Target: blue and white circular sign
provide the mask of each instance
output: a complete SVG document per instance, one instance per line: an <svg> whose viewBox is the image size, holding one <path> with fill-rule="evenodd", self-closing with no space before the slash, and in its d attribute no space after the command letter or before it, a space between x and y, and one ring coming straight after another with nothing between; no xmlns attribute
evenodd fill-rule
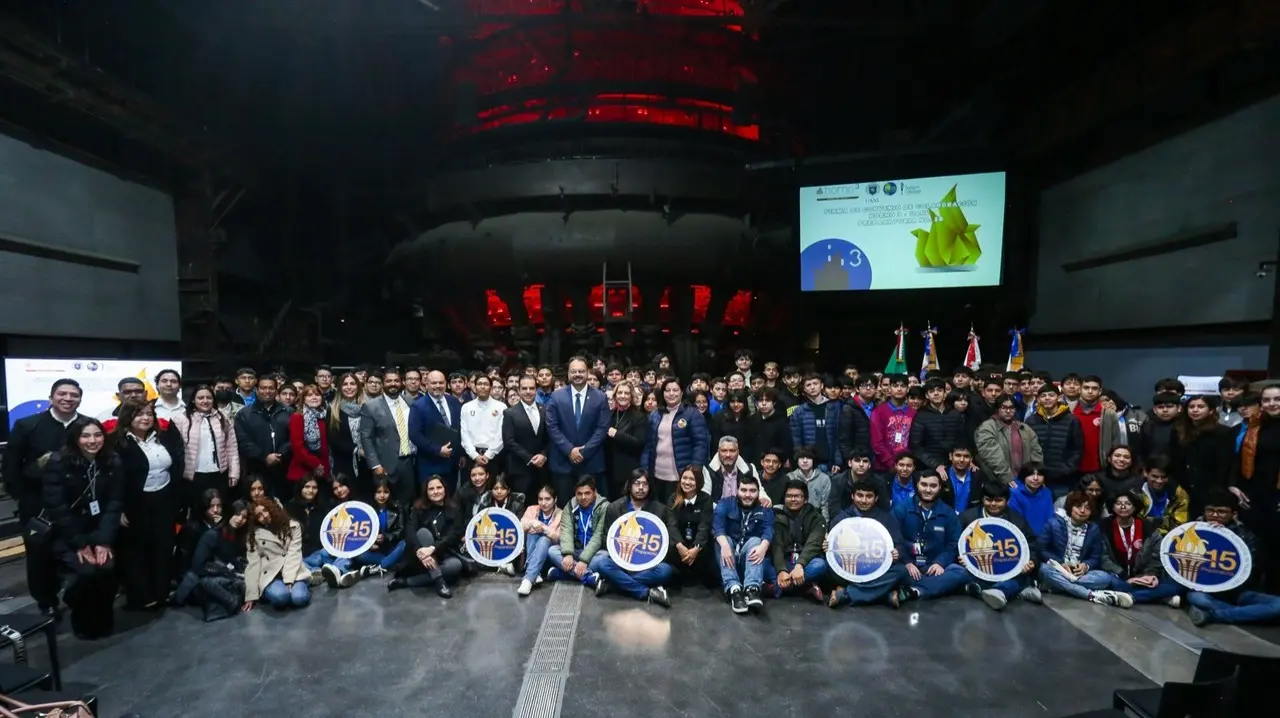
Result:
<svg viewBox="0 0 1280 718"><path fill-rule="evenodd" d="M656 515L643 511L632 511L622 515L610 526L606 536L608 554L618 566L629 571L643 571L658 565L665 560L670 544L670 537L665 523Z"/></svg>
<svg viewBox="0 0 1280 718"><path fill-rule="evenodd" d="M326 552L336 558L352 558L368 551L378 539L380 524L377 512L368 504L357 501L346 501L332 508L321 523L320 534L322 546Z"/></svg>
<svg viewBox="0 0 1280 718"><path fill-rule="evenodd" d="M496 568L510 563L516 559L523 550L524 540L524 532L519 518L509 510L493 507L482 510L472 517L466 528L464 539L466 550L472 558L482 565Z"/></svg>
<svg viewBox="0 0 1280 718"><path fill-rule="evenodd" d="M838 575L851 583L864 583L880 577L889 570L893 562L892 552L894 547L890 533L882 524L873 519L862 517L852 517L843 520L831 529L828 535L827 561L832 570Z"/></svg>

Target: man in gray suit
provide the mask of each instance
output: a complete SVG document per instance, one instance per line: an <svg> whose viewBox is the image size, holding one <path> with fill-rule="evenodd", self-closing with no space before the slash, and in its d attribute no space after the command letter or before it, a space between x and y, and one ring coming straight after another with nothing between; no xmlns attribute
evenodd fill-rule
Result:
<svg viewBox="0 0 1280 718"><path fill-rule="evenodd" d="M398 369L388 369L382 374L383 396L369 399L361 406L360 441L367 462L377 479L386 476L390 482L394 498L404 507L410 506L415 499L416 489L415 485L414 456L416 449L409 438L408 426L410 407L401 395L403 384Z"/></svg>

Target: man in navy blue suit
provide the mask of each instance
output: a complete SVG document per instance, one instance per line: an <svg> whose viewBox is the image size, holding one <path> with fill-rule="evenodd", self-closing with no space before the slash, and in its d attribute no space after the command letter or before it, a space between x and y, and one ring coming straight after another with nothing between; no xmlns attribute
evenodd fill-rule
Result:
<svg viewBox="0 0 1280 718"><path fill-rule="evenodd" d="M564 502L572 498L575 484L579 477L586 474L602 476L606 469L603 447L610 421L607 398L602 391L587 386L588 364L584 357L576 356L570 359L568 366L569 384L554 392L545 406L547 430L550 440L549 465L558 500Z"/></svg>
<svg viewBox="0 0 1280 718"><path fill-rule="evenodd" d="M460 425L461 405L457 399L447 393L447 379L442 371L430 371L425 378L427 392L416 400L410 409L409 424L409 438L417 448L417 479L419 490L432 475L441 475L451 493L457 488L458 470L465 458L460 439Z"/></svg>

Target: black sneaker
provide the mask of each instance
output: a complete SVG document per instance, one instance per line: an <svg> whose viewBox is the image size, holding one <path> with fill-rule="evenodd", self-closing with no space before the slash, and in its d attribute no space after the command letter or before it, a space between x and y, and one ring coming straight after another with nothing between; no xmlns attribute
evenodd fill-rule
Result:
<svg viewBox="0 0 1280 718"><path fill-rule="evenodd" d="M666 589L660 586L649 588L647 599L649 603L659 605L665 608L670 608L671 603Z"/></svg>
<svg viewBox="0 0 1280 718"><path fill-rule="evenodd" d="M609 590L608 584L605 578L602 576L597 575L594 592L596 597L601 597L607 594Z"/></svg>
<svg viewBox="0 0 1280 718"><path fill-rule="evenodd" d="M741 589L735 588L730 592L729 599L732 611L737 614L744 614L748 612L747 601Z"/></svg>
<svg viewBox="0 0 1280 718"><path fill-rule="evenodd" d="M751 612L756 613L762 610L764 605L760 593L760 588L757 586L751 586L746 588L745 593L745 601L748 608Z"/></svg>
<svg viewBox="0 0 1280 718"><path fill-rule="evenodd" d="M964 591L967 596L974 598L980 598L982 590L981 586L975 582L969 582L964 587Z"/></svg>

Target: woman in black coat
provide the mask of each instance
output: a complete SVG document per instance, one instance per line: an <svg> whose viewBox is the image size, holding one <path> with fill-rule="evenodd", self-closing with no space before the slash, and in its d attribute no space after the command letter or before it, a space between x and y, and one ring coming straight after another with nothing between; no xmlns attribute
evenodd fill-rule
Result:
<svg viewBox="0 0 1280 718"><path fill-rule="evenodd" d="M1218 423L1218 414L1205 397L1195 396L1188 400L1181 415L1176 418L1173 427L1176 450L1172 451L1174 478L1187 493L1190 500L1190 517L1201 516L1208 491L1217 488L1226 488L1234 459L1234 431Z"/></svg>
<svg viewBox="0 0 1280 718"><path fill-rule="evenodd" d="M424 486L422 494L416 501L408 517L404 536L405 544L405 559L397 575L387 586L388 590L410 587L434 586L437 594L445 599L453 597L448 582L457 580L467 570L461 557L462 545L466 522L456 503L450 500L446 484L440 476L431 476Z"/></svg>
<svg viewBox="0 0 1280 718"><path fill-rule="evenodd" d="M606 456L609 467L610 479L605 498L626 496L625 490L633 471L640 466L640 457L646 442L649 425L648 416L633 403L635 393L628 382L624 382L615 389L614 405L606 442Z"/></svg>
<svg viewBox="0 0 1280 718"><path fill-rule="evenodd" d="M372 499L374 490L372 474L361 453L359 440L360 411L364 396L357 379L352 374L344 374L339 381L337 394L330 406L327 420L328 438L334 473L349 476L352 490L358 500L365 501Z"/></svg>
<svg viewBox="0 0 1280 718"><path fill-rule="evenodd" d="M185 493L180 493L185 449L181 435L167 422L158 422L152 402L139 405L126 404L122 406L110 442L121 463L124 489L120 550L121 578L126 595L126 610L147 610L163 608L169 598L175 543L174 527L180 507L185 508Z"/></svg>
<svg viewBox="0 0 1280 718"><path fill-rule="evenodd" d="M89 640L110 636L114 629L113 604L117 588L114 555L122 512L124 489L119 459L109 450L104 450L106 436L101 422L81 416L68 427L66 443L60 451L51 455L42 475L43 516L51 523L51 553L60 560L72 577L63 597L70 610L70 622L76 637Z"/></svg>
<svg viewBox="0 0 1280 718"><path fill-rule="evenodd" d="M754 456L764 449L755 445L752 432L748 430L750 415L748 408L748 397L745 390L731 390L727 395L724 404L718 413L711 417L709 425L710 447L717 448L722 437L731 436L738 440L740 453L744 458Z"/></svg>

